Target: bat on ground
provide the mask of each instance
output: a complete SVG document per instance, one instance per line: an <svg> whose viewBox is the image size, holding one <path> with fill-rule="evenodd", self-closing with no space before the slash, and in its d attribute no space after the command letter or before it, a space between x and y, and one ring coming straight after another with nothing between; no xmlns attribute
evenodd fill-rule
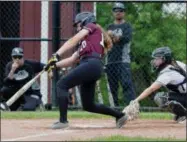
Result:
<svg viewBox="0 0 187 142"><path fill-rule="evenodd" d="M32 85L45 71L46 70L43 70L39 73L32 79L21 88L10 98L7 102L1 103L0 108L2 110L10 110L9 107L21 96L29 89Z"/></svg>

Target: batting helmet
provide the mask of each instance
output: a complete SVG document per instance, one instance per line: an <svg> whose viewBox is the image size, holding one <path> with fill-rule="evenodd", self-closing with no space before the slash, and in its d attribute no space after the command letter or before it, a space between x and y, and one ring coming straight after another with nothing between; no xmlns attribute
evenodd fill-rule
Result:
<svg viewBox="0 0 187 142"><path fill-rule="evenodd" d="M12 56L23 56L23 49L19 47L14 47L16 48L13 48L11 55Z"/></svg>
<svg viewBox="0 0 187 142"><path fill-rule="evenodd" d="M115 11L117 9L122 9L124 11L126 9L123 3L119 2L116 2L113 7L112 10Z"/></svg>
<svg viewBox="0 0 187 142"><path fill-rule="evenodd" d="M77 14L75 18L73 26L75 26L79 23L81 23L81 26L84 26L89 23L96 23L96 19L93 13L89 12L82 12L78 14Z"/></svg>

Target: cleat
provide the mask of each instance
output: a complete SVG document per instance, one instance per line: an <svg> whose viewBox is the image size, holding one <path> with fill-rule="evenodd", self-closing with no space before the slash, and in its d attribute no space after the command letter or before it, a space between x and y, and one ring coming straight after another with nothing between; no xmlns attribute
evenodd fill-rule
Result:
<svg viewBox="0 0 187 142"><path fill-rule="evenodd" d="M64 123L60 122L55 122L52 126L51 128L54 129L60 129L67 128L69 126L68 123L69 122L62 122Z"/></svg>
<svg viewBox="0 0 187 142"><path fill-rule="evenodd" d="M182 124L186 122L186 116L182 116L177 119L177 123L178 123Z"/></svg>
<svg viewBox="0 0 187 142"><path fill-rule="evenodd" d="M117 119L116 120L116 126L117 128L121 128L125 123L126 125L126 123L128 119L127 115L124 114L123 116Z"/></svg>

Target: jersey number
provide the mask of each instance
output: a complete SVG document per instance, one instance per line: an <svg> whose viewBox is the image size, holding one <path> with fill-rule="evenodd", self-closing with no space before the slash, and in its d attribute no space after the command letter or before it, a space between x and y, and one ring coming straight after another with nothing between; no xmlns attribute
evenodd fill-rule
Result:
<svg viewBox="0 0 187 142"><path fill-rule="evenodd" d="M80 51L82 51L86 46L87 45L85 39L83 42L82 40Z"/></svg>
<svg viewBox="0 0 187 142"><path fill-rule="evenodd" d="M102 45L103 48L104 46L104 37L102 32L101 34L101 38L100 45Z"/></svg>

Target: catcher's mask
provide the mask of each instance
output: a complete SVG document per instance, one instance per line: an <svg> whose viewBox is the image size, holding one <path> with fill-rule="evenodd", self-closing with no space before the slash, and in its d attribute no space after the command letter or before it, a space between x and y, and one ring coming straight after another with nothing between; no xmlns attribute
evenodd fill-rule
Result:
<svg viewBox="0 0 187 142"><path fill-rule="evenodd" d="M78 14L77 14L75 18L73 26L76 27L79 22L80 24L81 28L82 27L88 24L89 23L96 23L96 19L93 13L89 12L82 12Z"/></svg>
<svg viewBox="0 0 187 142"><path fill-rule="evenodd" d="M152 52L152 56L153 60L152 58L151 63L152 71L157 71L161 69L161 68L167 64L170 64L172 60L172 53L170 48L168 47L161 47L156 49Z"/></svg>

